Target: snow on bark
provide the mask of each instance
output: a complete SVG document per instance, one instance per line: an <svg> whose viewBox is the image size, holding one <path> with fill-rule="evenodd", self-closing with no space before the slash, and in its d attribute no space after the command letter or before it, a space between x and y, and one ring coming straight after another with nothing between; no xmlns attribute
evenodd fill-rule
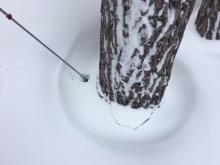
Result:
<svg viewBox="0 0 220 165"><path fill-rule="evenodd" d="M174 60L176 54L180 44L188 21L193 9L195 0L102 0L101 13L100 51L99 78L98 87L99 85L99 94L109 101L117 102L122 105L129 105L133 108L139 108L141 107L146 109L150 107L158 106L163 96L169 81Z"/></svg>
<svg viewBox="0 0 220 165"><path fill-rule="evenodd" d="M220 0L203 0L202 4L199 11L196 21L196 28L200 35L205 38L211 40L213 39L220 40Z"/></svg>

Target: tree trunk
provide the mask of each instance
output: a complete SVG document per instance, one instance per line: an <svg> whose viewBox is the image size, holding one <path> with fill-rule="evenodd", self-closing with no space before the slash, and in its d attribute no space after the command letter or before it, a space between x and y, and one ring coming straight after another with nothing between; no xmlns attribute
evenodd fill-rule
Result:
<svg viewBox="0 0 220 165"><path fill-rule="evenodd" d="M203 0L202 4L199 11L196 21L196 28L199 33L201 36L211 40L213 39L220 40L220 0Z"/></svg>
<svg viewBox="0 0 220 165"><path fill-rule="evenodd" d="M174 60L176 54L180 44L188 21L194 6L195 0L102 0L101 13L101 24L100 47L99 80L99 94L110 102L116 102L124 106L128 105L134 108L150 108L159 105L169 81Z"/></svg>

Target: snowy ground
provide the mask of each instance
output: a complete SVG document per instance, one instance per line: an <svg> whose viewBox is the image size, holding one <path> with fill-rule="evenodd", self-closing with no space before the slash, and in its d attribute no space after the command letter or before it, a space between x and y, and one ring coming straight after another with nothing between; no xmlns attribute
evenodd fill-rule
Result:
<svg viewBox="0 0 220 165"><path fill-rule="evenodd" d="M185 77L185 72L179 74L183 75L187 83L193 86L192 91L186 91L189 102L192 106L190 116L187 120L177 132L167 139L159 142L142 146L111 146L97 143L80 132L67 117L60 100L60 89L59 84L61 64L39 45L15 26L6 20L0 14L0 131L0 164L9 165L58 165L62 164L67 165L77 164L84 165L110 164L133 165L133 164L144 165L148 164L155 165L193 165L197 164L204 165L220 165L220 160L219 156L220 150L220 132L219 128L220 104L219 100L220 96L220 78L218 75L220 68L220 42L201 39L195 31L194 23L195 19L195 14L194 14L188 27L182 44L177 56L177 60L182 62L187 73L188 77ZM40 1L20 0L16 1L8 0L2 0L0 6L6 10L13 12L15 18L21 22L64 57L69 56L73 50L73 46L78 35L89 27L94 27L98 33L99 12L100 4L100 0L66 0L62 1L54 0ZM81 66L75 61L77 65L83 72L87 72L87 67ZM178 61L175 66L178 68Z"/></svg>

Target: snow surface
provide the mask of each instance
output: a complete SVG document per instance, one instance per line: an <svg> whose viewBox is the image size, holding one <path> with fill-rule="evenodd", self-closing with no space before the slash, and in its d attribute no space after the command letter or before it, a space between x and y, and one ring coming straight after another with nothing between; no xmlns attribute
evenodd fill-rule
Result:
<svg viewBox="0 0 220 165"><path fill-rule="evenodd" d="M193 165L197 164L202 165L220 165L219 155L220 151L220 132L219 128L220 104L220 78L218 74L220 67L220 41L208 41L199 37L194 27L195 12L186 32L175 63L177 77L182 77L187 83L190 91L180 88L184 91L176 94L188 99L189 103L185 105L189 111L187 117L177 130L173 132L169 138L158 140L152 144L118 145L97 139L94 141L80 133L79 129L68 120L67 111L61 103L60 80L60 74L61 65L48 52L20 30L0 16L0 45L1 50L0 57L0 164L9 165L58 165L62 164L69 165L76 164L85 165L110 164L131 165L135 164L142 165L150 164L155 165ZM2 0L0 6L8 11L12 11L16 18L43 40L65 57L70 57L74 52L76 43L81 38L77 35L91 26L97 32L88 34L88 38L94 37L94 42L98 31L100 0L66 0L62 1L54 0L40 1L24 0L15 1L9 0ZM92 53L90 57L81 54L80 58L72 63L84 73L89 73L89 69L96 59ZM89 40L90 49L93 53L95 44ZM73 85L78 81L69 79L67 83ZM79 65L78 60L87 62L85 66ZM178 79L173 76L173 83L180 84ZM70 72L65 72L68 78ZM93 115L86 118L96 117ZM140 130L144 130L144 125Z"/></svg>
<svg viewBox="0 0 220 165"><path fill-rule="evenodd" d="M100 98L96 89L98 65L98 55L99 49L98 34L92 26L78 35L75 41L74 47L74 51L68 59L71 63L75 63L75 59L78 59L77 63L80 62L83 66L87 66L85 72L91 75L91 77L88 83L81 82L79 76L67 70L67 68L63 65L61 69L59 80L59 88L61 101L63 105L64 110L69 118L81 131L95 140L101 141L106 144L111 145L119 144L128 146L138 144L147 144L160 141L173 135L182 127L189 117L195 105L195 96L197 92L192 76L183 62L178 61L174 71L172 80L162 104L161 108L145 110L143 109L135 110L128 107L130 106L124 107L114 103L109 103ZM191 93L191 98L187 97L189 93ZM85 58L91 59L85 62ZM154 114L151 119L152 112Z"/></svg>

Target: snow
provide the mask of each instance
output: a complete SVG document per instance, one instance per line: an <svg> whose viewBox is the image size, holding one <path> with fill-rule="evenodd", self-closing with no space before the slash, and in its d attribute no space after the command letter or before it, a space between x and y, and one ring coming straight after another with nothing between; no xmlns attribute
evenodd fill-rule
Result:
<svg viewBox="0 0 220 165"><path fill-rule="evenodd" d="M173 78L177 81L172 81L162 105L160 109L150 109L147 111L142 109L136 110L136 111L127 107L123 107L115 103L106 102L98 96L98 93L96 88L98 65L98 54L99 50L98 41L98 34L94 43L94 36L88 36L85 34L96 33L92 31L92 27L88 27L88 30L83 32L76 38L74 46L75 50L67 60L72 63L81 56L93 56L94 61L86 64L84 60L76 61L87 67L85 72L91 75L91 77L88 83L82 83L78 75L72 73L64 66L62 66L59 78L59 89L61 101L65 111L68 117L83 133L97 141L102 141L108 144L117 144L129 146L136 144L146 144L159 141L162 139L175 133L189 117L191 108L194 104L194 100L193 96L196 92L193 86L194 86L191 76L184 63L177 61ZM188 102L188 92L191 92L192 98ZM179 99L168 99L173 97L177 98ZM155 113L153 117L151 113ZM147 123L143 125L146 121Z"/></svg>
<svg viewBox="0 0 220 165"><path fill-rule="evenodd" d="M92 129L90 133L80 128L86 125L81 125L83 120L78 125L72 122L72 115L66 115L69 109L60 103L65 93L68 97L66 101L74 106L81 106L83 105L76 102L76 98L70 98L75 94L71 91L78 87L90 90L96 91L95 87L90 88L97 77L92 75L88 84L82 82L76 77L72 80L72 72L64 70L60 63L55 59L43 48L12 24L6 21L3 16L0 16L0 45L1 50L0 57L0 164L13 165L39 165L61 164L70 165L74 164L91 165L95 164L146 165L146 163L153 165L162 165L166 164L173 165L193 165L197 164L204 165L219 165L220 139L219 125L220 105L219 101L220 95L220 79L218 75L220 68L220 56L219 41L210 41L203 39L196 33L194 24L196 13L192 17L177 55L174 72L171 82L174 84L167 93L173 95L165 100L162 108L154 114L150 121L139 129L135 131L117 126L111 116L111 109L99 110L100 114L91 113L97 109L86 109L80 113L85 119L92 119L90 124L85 122L91 129L95 121L99 124L97 130ZM92 74L93 68L97 67L98 54L88 53L97 50L97 36L99 32L99 16L100 0L82 0L78 1L66 0L61 2L57 0L40 1L21 0L17 1L3 0L0 5L8 11L13 11L14 16L64 57L69 57L72 64L86 74ZM121 142L117 137L114 142L106 139L111 132L106 129L106 123L112 123L118 130L113 137L121 134L121 139L125 140L125 131L127 134L127 140ZM158 135L153 144L145 129L158 120L162 127L151 128L151 135ZM74 91L77 95L87 101L97 94L92 92L87 96ZM106 133L99 137L97 133L102 126ZM61 94L61 75L68 80L63 82ZM147 141L136 141L144 136L148 137ZM101 108L104 103L101 98L97 105ZM101 120L99 115L106 115L108 120ZM82 42L88 46L80 50ZM79 61L84 61L84 65L80 65ZM173 106L181 107L177 111ZM77 109L72 109L72 113L76 113ZM85 111L91 111L89 116ZM89 107L85 102L83 106ZM78 55L76 60L73 55ZM25 3L25 8L21 5ZM65 74L60 74L63 70Z"/></svg>

